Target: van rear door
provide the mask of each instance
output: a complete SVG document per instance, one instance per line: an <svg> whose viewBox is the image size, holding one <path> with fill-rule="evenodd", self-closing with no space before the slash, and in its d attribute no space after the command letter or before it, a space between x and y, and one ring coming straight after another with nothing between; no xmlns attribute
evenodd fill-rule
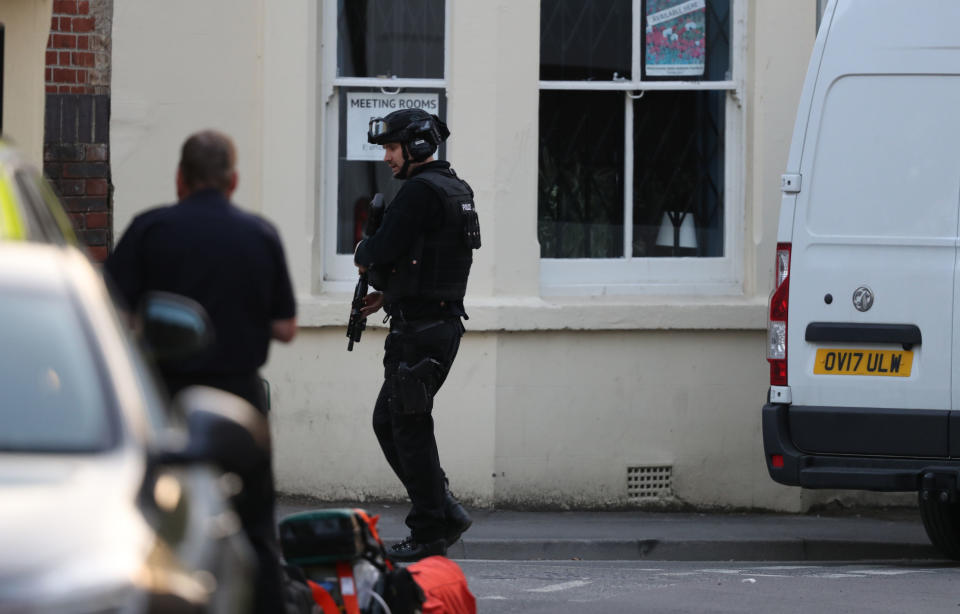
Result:
<svg viewBox="0 0 960 614"><path fill-rule="evenodd" d="M801 180L793 221L788 330L788 380L791 391L790 430L795 446L810 453L944 457L949 455L949 413L955 405L952 362L959 351L953 341L955 297L960 305L960 290L956 290L960 194L960 57L956 43L957 3L950 0L926 0L921 7L895 0L853 0L839 4L831 22L811 104L797 172Z"/></svg>

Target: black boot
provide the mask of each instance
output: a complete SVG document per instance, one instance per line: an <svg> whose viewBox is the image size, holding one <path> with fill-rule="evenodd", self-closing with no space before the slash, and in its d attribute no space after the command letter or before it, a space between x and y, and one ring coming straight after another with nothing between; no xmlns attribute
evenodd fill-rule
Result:
<svg viewBox="0 0 960 614"><path fill-rule="evenodd" d="M445 493L444 508L445 514L445 539L447 547L451 547L472 524L472 519L466 510L458 500L447 490Z"/></svg>
<svg viewBox="0 0 960 614"><path fill-rule="evenodd" d="M424 543L416 541L411 535L390 547L388 557L398 562L413 562L429 556L438 555L445 555L447 549L445 540L443 538L433 541Z"/></svg>

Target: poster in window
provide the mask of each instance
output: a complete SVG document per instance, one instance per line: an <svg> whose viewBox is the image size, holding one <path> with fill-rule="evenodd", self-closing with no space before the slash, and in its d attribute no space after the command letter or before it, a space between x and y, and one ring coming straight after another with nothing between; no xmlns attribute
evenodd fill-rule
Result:
<svg viewBox="0 0 960 614"><path fill-rule="evenodd" d="M382 161L383 151L381 146L367 143L368 126L370 119L385 116L394 111L404 109L421 109L431 114L439 114L439 93L411 93L389 94L374 92L348 92L346 100L346 160Z"/></svg>
<svg viewBox="0 0 960 614"><path fill-rule="evenodd" d="M644 4L644 76L654 78L678 79L691 78L703 78L705 71L706 43L706 0L646 0Z"/></svg>

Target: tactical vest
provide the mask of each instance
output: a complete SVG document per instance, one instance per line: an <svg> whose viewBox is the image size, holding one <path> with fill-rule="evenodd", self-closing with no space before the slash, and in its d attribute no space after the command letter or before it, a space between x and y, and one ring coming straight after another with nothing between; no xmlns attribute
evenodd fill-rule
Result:
<svg viewBox="0 0 960 614"><path fill-rule="evenodd" d="M423 235L417 240L411 253L397 268L387 284L385 300L391 302L405 298L414 298L424 300L461 300L465 295L468 277L472 263L472 250L480 247L480 233L472 189L450 169L431 169L422 171L409 180L425 183L439 196L443 206L442 221L439 227Z"/></svg>

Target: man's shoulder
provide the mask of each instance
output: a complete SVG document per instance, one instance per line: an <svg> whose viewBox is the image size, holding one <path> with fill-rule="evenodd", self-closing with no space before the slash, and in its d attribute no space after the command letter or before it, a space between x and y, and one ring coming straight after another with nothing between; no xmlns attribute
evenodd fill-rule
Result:
<svg viewBox="0 0 960 614"><path fill-rule="evenodd" d="M129 230L142 229L149 226L154 223L162 220L170 216L175 206L172 204L164 204L155 206L136 214L129 224Z"/></svg>
<svg viewBox="0 0 960 614"><path fill-rule="evenodd" d="M266 218L259 214L244 209L234 204L231 208L231 214L238 220L252 230L272 238L280 236L275 225Z"/></svg>
<svg viewBox="0 0 960 614"><path fill-rule="evenodd" d="M198 214L217 217L224 217L230 220L231 227L235 229L239 228L272 237L278 236L275 226L263 216L245 209L219 192L204 191L193 195L175 206L178 212L187 217L191 217Z"/></svg>

